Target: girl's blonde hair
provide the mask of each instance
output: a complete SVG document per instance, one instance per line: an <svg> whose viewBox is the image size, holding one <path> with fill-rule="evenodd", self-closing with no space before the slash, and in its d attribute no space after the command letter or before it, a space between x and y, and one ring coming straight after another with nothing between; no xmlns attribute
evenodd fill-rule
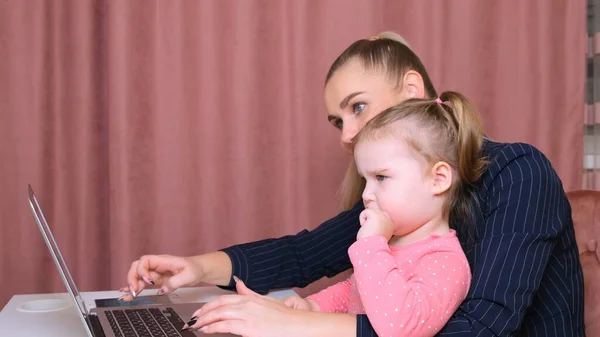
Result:
<svg viewBox="0 0 600 337"><path fill-rule="evenodd" d="M436 98L437 94L426 70L420 59L412 50L406 40L396 33L386 31L367 39L358 40L341 53L331 66L327 74L325 84L338 69L352 59L359 59L365 69L382 71L390 81L395 82L398 86L402 85L401 80L408 71L417 71L423 79L426 96L430 98ZM358 174L353 159L349 164L339 192L341 210L348 210L361 200L361 196L365 185L364 181Z"/></svg>
<svg viewBox="0 0 600 337"><path fill-rule="evenodd" d="M405 141L427 164L429 169L438 162L445 162L452 168L453 179L441 212L445 218L449 220L450 226L459 232L459 237L465 239L473 235L472 206L476 185L487 163L480 153L484 137L482 124L473 104L463 95L456 92L449 91L442 93L438 99L411 99L387 109L371 119L355 137L355 146L364 141L393 138Z"/></svg>

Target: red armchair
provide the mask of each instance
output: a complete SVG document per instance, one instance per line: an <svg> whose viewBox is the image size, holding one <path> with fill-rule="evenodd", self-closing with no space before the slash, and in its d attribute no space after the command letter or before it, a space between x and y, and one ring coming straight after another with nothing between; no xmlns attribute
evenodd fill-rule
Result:
<svg viewBox="0 0 600 337"><path fill-rule="evenodd" d="M598 244L600 241L600 191L588 190L578 190L567 193L567 196L571 205L577 243L584 275L585 297L585 314L586 336L600 336L600 251Z"/></svg>

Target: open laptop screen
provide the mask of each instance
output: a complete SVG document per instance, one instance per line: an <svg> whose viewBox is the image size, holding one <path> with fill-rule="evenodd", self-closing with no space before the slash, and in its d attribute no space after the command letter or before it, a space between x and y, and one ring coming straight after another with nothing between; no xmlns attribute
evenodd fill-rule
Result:
<svg viewBox="0 0 600 337"><path fill-rule="evenodd" d="M87 309L83 300L68 269L63 257L54 238L39 204L35 196L32 188L28 185L29 191L29 203L34 217L41 231L43 238L46 243L59 272L64 283L69 293L81 312L82 318L88 315Z"/></svg>

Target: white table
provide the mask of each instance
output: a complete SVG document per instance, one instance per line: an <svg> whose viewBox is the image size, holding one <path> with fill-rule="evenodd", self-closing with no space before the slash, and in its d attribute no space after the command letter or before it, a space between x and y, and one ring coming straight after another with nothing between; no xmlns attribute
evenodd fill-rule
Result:
<svg viewBox="0 0 600 337"><path fill-rule="evenodd" d="M77 307L72 303L68 293L54 293L52 294L41 294L19 295L13 296L0 313L0 336L21 336L54 337L87 336L77 312ZM233 293L216 287L197 287L195 288L182 288L174 292L182 302L204 302L223 294ZM71 306L61 310L46 312L24 312L18 309L24 304L41 300L64 300ZM98 292L83 292L82 296L88 308L95 307L94 299L120 297L121 293L114 291L100 291ZM297 294L292 290L273 291L269 295L280 299L284 297ZM154 295L155 291L142 293L142 295Z"/></svg>

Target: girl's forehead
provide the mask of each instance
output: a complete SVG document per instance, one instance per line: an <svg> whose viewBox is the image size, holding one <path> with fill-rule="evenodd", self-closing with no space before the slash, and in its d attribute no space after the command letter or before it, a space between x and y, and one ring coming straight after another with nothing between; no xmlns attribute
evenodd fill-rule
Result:
<svg viewBox="0 0 600 337"><path fill-rule="evenodd" d="M393 135L390 135L383 138L375 139L365 139L360 141L355 148L355 156L362 156L370 160L364 160L367 162L376 158L391 157L396 157L415 156L409 145L402 137L397 137Z"/></svg>

